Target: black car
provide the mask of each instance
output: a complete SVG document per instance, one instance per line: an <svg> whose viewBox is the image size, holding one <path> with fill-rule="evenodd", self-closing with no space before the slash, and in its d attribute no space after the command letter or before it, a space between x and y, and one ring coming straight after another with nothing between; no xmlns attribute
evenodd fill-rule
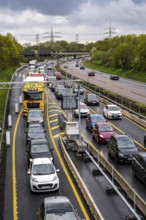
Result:
<svg viewBox="0 0 146 220"><path fill-rule="evenodd" d="M80 66L80 69L85 69L85 66Z"/></svg>
<svg viewBox="0 0 146 220"><path fill-rule="evenodd" d="M32 124L34 123L30 124L25 132L26 134L26 145L28 145L29 141L32 139L42 139L46 137L45 134L46 130L44 128L41 124L36 123Z"/></svg>
<svg viewBox="0 0 146 220"><path fill-rule="evenodd" d="M108 155L113 157L116 163L119 161L124 162L130 163L132 162L132 158L139 152L138 148L135 144L133 140L127 135L117 134L115 134L109 139L108 144Z"/></svg>
<svg viewBox="0 0 146 220"><path fill-rule="evenodd" d="M144 136L144 146L146 149L146 133Z"/></svg>
<svg viewBox="0 0 146 220"><path fill-rule="evenodd" d="M37 214L37 220L54 220L54 216L55 216L55 220L65 219L72 220L81 220L81 219L78 215L73 207L72 203L70 201L67 197L63 196L54 196L56 197L51 197L45 198L40 206L39 210Z"/></svg>
<svg viewBox="0 0 146 220"><path fill-rule="evenodd" d="M99 100L95 94L93 93L89 94L86 94L85 99L84 97L84 102L88 105L99 105Z"/></svg>
<svg viewBox="0 0 146 220"><path fill-rule="evenodd" d="M28 165L29 167L30 160L35 158L42 157L40 158L44 157L46 158L47 157L51 158L51 160L53 160L53 156L52 153L53 149L50 149L48 142L46 138L42 138L44 139L31 139L28 145L27 146L27 150L26 148L27 153L27 157Z"/></svg>
<svg viewBox="0 0 146 220"><path fill-rule="evenodd" d="M146 152L140 152L134 156L132 160L132 167L133 175L139 178L144 184L146 187Z"/></svg>
<svg viewBox="0 0 146 220"><path fill-rule="evenodd" d="M111 75L110 78L110 80L119 80L119 76L117 75Z"/></svg>

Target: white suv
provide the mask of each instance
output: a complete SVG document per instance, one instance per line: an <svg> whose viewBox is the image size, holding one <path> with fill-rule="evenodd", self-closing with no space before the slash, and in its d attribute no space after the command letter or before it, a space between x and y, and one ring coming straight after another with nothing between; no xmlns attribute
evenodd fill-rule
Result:
<svg viewBox="0 0 146 220"><path fill-rule="evenodd" d="M103 114L106 118L111 119L122 119L122 113L120 108L116 105L112 104L107 104L109 105L105 105L103 110Z"/></svg>
<svg viewBox="0 0 146 220"><path fill-rule="evenodd" d="M32 159L29 169L27 173L30 175L30 185L31 191L36 192L43 192L54 191L59 189L59 179L57 173L60 170L56 170L51 159L49 158L34 158L36 159Z"/></svg>

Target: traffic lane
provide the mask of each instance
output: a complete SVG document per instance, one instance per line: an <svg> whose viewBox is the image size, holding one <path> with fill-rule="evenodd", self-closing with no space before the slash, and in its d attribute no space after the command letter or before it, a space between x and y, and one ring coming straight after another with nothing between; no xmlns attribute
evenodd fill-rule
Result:
<svg viewBox="0 0 146 220"><path fill-rule="evenodd" d="M60 111L59 105L58 107L57 105L58 109L57 109L51 105L55 102L51 99L53 98L49 98L49 104L48 106L52 106L52 108L50 107L49 109L49 113L48 115L50 119L48 120L51 122L49 128L50 126L49 130L51 130L51 135L55 143L54 145L55 153L57 156L57 163L61 164L62 172L60 172L60 174L61 176L63 171L65 174L66 180L65 180L59 183L62 184L61 191L62 195L67 195L67 197L69 197L76 210L78 210L79 216L83 218L85 218L84 214L87 214L82 212L85 210L81 210L81 208L79 204L79 202L82 203L84 208L88 214L89 218L90 219L92 220L93 218L87 205L71 173L63 158L62 152L61 152L58 144L58 140L57 136L61 133L61 131L58 125L58 120L55 120L55 118L58 119L57 113ZM56 164L56 159L55 161L55 166ZM71 178L71 180L68 179ZM53 118L52 116L53 114Z"/></svg>
<svg viewBox="0 0 146 220"><path fill-rule="evenodd" d="M102 74L96 74L96 76L94 77L88 77L88 74L86 70L85 71L81 71L80 69L73 66L69 68L70 73L76 76L77 77L87 81L93 84L97 85L102 88L113 92L125 97L131 100L138 101L136 102L146 103L145 86L135 86L135 84L129 83L129 81L126 82L128 83L125 83L126 79L123 83L122 80L120 83L120 80L115 82L115 81L108 79L104 77L102 79Z"/></svg>
<svg viewBox="0 0 146 220"><path fill-rule="evenodd" d="M99 151L115 168L126 180L136 191L146 202L146 193L145 188L142 182L138 180L137 182L137 178L134 178L132 173L131 164L124 164L119 162L118 164L115 164L114 160L110 157L108 155L107 148L107 144L97 144L97 142L96 141L92 139L91 133L90 131L86 129L86 119L82 118L81 121L81 129L84 135ZM77 120L76 118L75 120Z"/></svg>
<svg viewBox="0 0 146 220"><path fill-rule="evenodd" d="M124 219L126 215L130 215L132 214L130 211L119 197L118 195L114 194L108 195L108 193L106 193L106 188L109 187L110 187L110 185L107 181L104 176L101 175L95 176L92 175L92 169L95 168L95 167L92 162L84 162L81 158L76 156L74 152L68 151L69 154L73 162L81 176L84 182L95 202L97 206L102 214L104 218L104 219L109 220L113 219L120 220Z"/></svg>
<svg viewBox="0 0 146 220"><path fill-rule="evenodd" d="M78 204L76 201L75 197L69 184L56 154L55 149L53 152L55 164L56 169L57 168L61 170L58 174L60 182L60 187L59 192L39 193L31 193L29 181L29 176L27 173L28 168L27 166L26 145L26 140L25 135L26 134L22 135L22 131L25 129L26 125L26 120L25 118L21 118L19 125L18 132L17 130L16 158L17 183L18 208L18 213L19 219L23 220L24 219L36 219L37 212L40 205L43 200L43 198L52 196L56 196L61 195L69 197L81 216L81 212ZM53 145L49 147L53 148Z"/></svg>
<svg viewBox="0 0 146 220"><path fill-rule="evenodd" d="M143 147L144 134L146 133L146 129L141 126L137 124L131 120L127 118L123 116L122 120L112 119L114 120L109 120L107 119L108 122L111 123L116 130L117 133L124 133L128 135L137 142L141 144ZM91 106L90 105L91 113L93 110L93 113L98 113L103 115L103 110L104 106L101 102L100 104L101 105L97 107ZM139 149L143 150L142 148Z"/></svg>
<svg viewBox="0 0 146 220"><path fill-rule="evenodd" d="M8 104L9 107L8 112L8 113L11 117L12 122L12 126L7 129L10 131L10 139L11 144L10 147L7 147L6 158L5 185L5 190L4 194L6 199L5 198L4 205L4 220L11 219L12 219L13 213L13 188L12 179L14 175L14 169L12 160L13 144L13 135L16 121L19 116L19 115L15 113L15 105L17 102L18 106L18 107L19 112L21 108L21 104L19 104L19 100L21 92L21 88L15 88L10 91L10 100ZM14 81L18 82L22 81L22 77L21 72L20 74L14 75L13 80ZM24 69L23 71L25 71ZM7 116L8 118L8 115Z"/></svg>

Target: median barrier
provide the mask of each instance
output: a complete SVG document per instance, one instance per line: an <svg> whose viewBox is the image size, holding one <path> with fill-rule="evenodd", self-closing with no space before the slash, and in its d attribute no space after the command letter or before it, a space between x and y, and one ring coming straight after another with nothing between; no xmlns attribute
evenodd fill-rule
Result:
<svg viewBox="0 0 146 220"><path fill-rule="evenodd" d="M92 214L95 220L104 220L104 219L95 203L91 195L83 181L77 170L69 156L61 139L61 137L59 137L59 145L62 151L64 158L67 163L70 170L71 170L72 174L78 185L78 186L80 189L84 198L85 199Z"/></svg>

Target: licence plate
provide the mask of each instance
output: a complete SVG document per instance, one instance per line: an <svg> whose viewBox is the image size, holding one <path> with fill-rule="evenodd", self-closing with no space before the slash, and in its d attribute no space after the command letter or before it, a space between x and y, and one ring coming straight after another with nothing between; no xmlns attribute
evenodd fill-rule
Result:
<svg viewBox="0 0 146 220"><path fill-rule="evenodd" d="M40 188L45 189L49 189L51 187L47 186L43 186Z"/></svg>

